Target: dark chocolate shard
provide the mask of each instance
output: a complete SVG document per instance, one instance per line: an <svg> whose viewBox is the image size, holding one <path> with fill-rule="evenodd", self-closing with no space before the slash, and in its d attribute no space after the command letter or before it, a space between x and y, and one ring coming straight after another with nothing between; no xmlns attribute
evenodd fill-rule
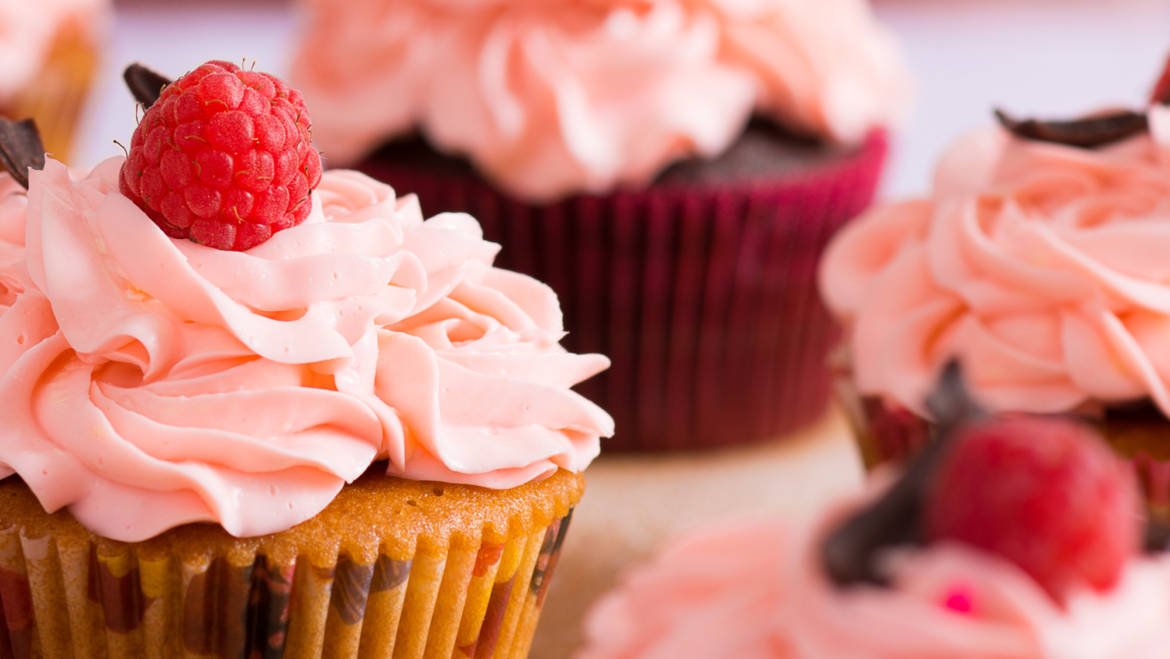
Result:
<svg viewBox="0 0 1170 659"><path fill-rule="evenodd" d="M1148 120L1145 114L1129 110L1117 110L1070 120L1016 119L997 107L993 112L1000 124L1015 136L1027 139L1084 148L1093 148L1114 143L1148 131Z"/></svg>
<svg viewBox="0 0 1170 659"><path fill-rule="evenodd" d="M31 118L16 122L0 116L0 166L27 190L29 186L28 170L33 169L43 169L45 162L45 153L43 143L35 123Z"/></svg>
<svg viewBox="0 0 1170 659"><path fill-rule="evenodd" d="M1170 526L1164 523L1152 519L1148 519L1146 524L1142 547L1144 552L1152 554L1170 551Z"/></svg>
<svg viewBox="0 0 1170 659"><path fill-rule="evenodd" d="M941 434L948 437L961 427L984 420L988 415L985 409L972 398L965 382L960 363L957 359L950 359L944 367L935 388L927 397L926 406Z"/></svg>
<svg viewBox="0 0 1170 659"><path fill-rule="evenodd" d="M164 87L172 82L170 79L138 63L133 63L124 70L123 78L130 91L136 100L142 104L144 108L148 108L157 101Z"/></svg>
<svg viewBox="0 0 1170 659"><path fill-rule="evenodd" d="M958 360L952 360L945 366L936 389L927 399L927 406L935 420L936 434L908 465L903 475L885 494L870 505L847 518L827 535L821 547L822 564L829 578L840 587L861 584L886 585L887 580L879 564L879 555L883 549L895 546L921 544L923 507L930 478L943 456L949 451L961 429L984 418L986 413L970 396L964 383Z"/></svg>

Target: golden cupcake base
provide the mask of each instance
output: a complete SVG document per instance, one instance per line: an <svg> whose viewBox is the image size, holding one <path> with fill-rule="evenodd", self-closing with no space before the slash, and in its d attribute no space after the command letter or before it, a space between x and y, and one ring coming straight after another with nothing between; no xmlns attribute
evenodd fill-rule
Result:
<svg viewBox="0 0 1170 659"><path fill-rule="evenodd" d="M96 70L98 48L91 29L72 21L62 25L51 46L42 68L27 87L0 106L0 115L15 119L33 118L36 122L47 152L55 158L68 163L78 122Z"/></svg>

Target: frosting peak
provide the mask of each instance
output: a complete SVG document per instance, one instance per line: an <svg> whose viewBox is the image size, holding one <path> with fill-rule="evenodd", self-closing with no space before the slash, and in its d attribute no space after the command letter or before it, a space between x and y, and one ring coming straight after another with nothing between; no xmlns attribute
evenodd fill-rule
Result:
<svg viewBox="0 0 1170 659"><path fill-rule="evenodd" d="M1170 239L1170 107L1150 110L1150 133L1094 150L1016 139L997 128L981 131L959 141L940 160L931 196L874 209L847 227L829 247L821 273L821 288L828 305L846 322L856 381L862 394L886 396L918 412L936 371L952 354L962 358L970 384L980 400L993 409L1036 412L1069 411L1087 402L1109 403L1149 398L1170 416L1170 268L1165 257Z"/></svg>
<svg viewBox="0 0 1170 659"><path fill-rule="evenodd" d="M24 289L26 279L23 268L25 216L27 207L27 199L21 186L6 173L0 172L0 313L14 302L17 294Z"/></svg>
<svg viewBox="0 0 1170 659"><path fill-rule="evenodd" d="M419 129L439 150L467 156L483 172L515 195L541 201L579 192L604 192L623 184L645 184L675 159L716 156L733 142L753 112L764 113L793 128L847 143L859 140L870 127L896 119L905 103L905 76L891 37L876 24L865 0L824 0L814 4L776 0L591 0L584 2L440 0L406 3L366 0L339 4L309 0L309 29L294 67L296 81L315 110L314 138L330 157L350 162L388 138Z"/></svg>
<svg viewBox="0 0 1170 659"><path fill-rule="evenodd" d="M560 347L561 317L554 293L537 281L490 265L498 247L483 240L477 223L466 215L443 215L424 221L417 202L355 172L329 172L322 178L309 219L248 252L227 252L168 238L116 188L120 157L103 162L87 176L76 176L54 160L32 175L27 199L26 248L9 242L9 225L23 220L23 194L0 196L0 293L0 363L0 463L19 473L49 512L65 505L89 529L113 539L136 541L189 521L217 521L236 536L278 532L314 515L376 459L387 458L390 475L505 488L548 475L560 467L580 471L598 454L598 436L612 434L612 419L568 388L609 365L604 356L570 354ZM4 265L9 252L23 255L12 268Z"/></svg>

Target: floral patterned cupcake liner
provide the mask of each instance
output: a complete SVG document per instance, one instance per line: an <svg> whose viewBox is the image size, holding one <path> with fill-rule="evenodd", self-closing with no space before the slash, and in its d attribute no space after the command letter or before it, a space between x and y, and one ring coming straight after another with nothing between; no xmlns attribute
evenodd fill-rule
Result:
<svg viewBox="0 0 1170 659"><path fill-rule="evenodd" d="M401 538L382 538L372 549L355 545L330 554L245 540L217 549L168 541L165 536L142 543L120 543L92 536L62 512L49 519L64 518L64 525L43 536L17 524L0 531L0 657L187 657L191 658L374 657L526 657L571 517L572 507L556 505L562 512L539 524L512 521L503 534L486 527L479 533L421 534L404 545Z"/></svg>
<svg viewBox="0 0 1170 659"><path fill-rule="evenodd" d="M259 553L253 557L149 558L137 554L132 546L112 547L99 541L71 549L48 538L26 538L16 529L0 533L0 599L4 624L0 626L0 657L320 657L380 657L453 656L476 657L525 657L570 517L565 515L540 533L514 536L503 543L442 547L422 545L411 557L399 558L381 552L372 563L361 563L342 553L331 563L279 562Z"/></svg>

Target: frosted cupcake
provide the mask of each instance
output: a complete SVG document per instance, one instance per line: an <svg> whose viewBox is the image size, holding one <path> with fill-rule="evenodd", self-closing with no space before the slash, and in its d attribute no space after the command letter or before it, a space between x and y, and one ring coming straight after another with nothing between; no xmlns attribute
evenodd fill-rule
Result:
<svg viewBox="0 0 1170 659"><path fill-rule="evenodd" d="M0 5L0 115L14 119L32 117L37 121L47 150L60 160L68 159L75 129L96 68L97 56L111 20L109 3L105 0L49 0L25 3L20 0L1 0Z"/></svg>
<svg viewBox="0 0 1170 659"><path fill-rule="evenodd" d="M750 3L604 0L576 3L478 1L307 3L307 29L293 73L318 112L318 142L331 163L353 163L374 176L417 192L427 208L470 211L483 221L486 236L506 244L500 262L548 282L565 299L571 349L603 351L614 359L614 369L584 388L615 414L620 432L608 449L659 449L730 444L773 437L821 415L830 384L822 359L836 332L812 290L816 263L829 234L869 203L886 151L883 127L899 114L905 99L902 67L892 42L861 0L822 2L814 9L770 0Z"/></svg>
<svg viewBox="0 0 1170 659"><path fill-rule="evenodd" d="M929 418L920 404L938 367L952 355L962 358L977 397L995 411L1077 414L1100 425L1108 440L1133 462L1154 505L1163 509L1170 501L1170 423L1170 363L1165 359L1170 294L1165 275L1165 248L1170 235L1170 107L1158 102L1143 111L1117 111L1068 122L1022 121L1000 114L1001 124L962 138L941 157L930 196L877 208L846 229L827 250L820 286L828 306L847 324L848 384L856 411L863 448L870 463L902 458L926 440Z"/></svg>
<svg viewBox="0 0 1170 659"><path fill-rule="evenodd" d="M586 622L589 640L578 659L650 657L900 658L957 657L1010 659L1154 657L1164 653L1170 616L1170 565L1163 528L1147 528L1144 554L1137 490L1128 469L1088 429L1066 421L1049 418L970 419L946 410L948 435L889 488L875 480L870 494L825 508L802 522L774 520L712 528L678 542L652 563L630 574L623 585L596 606Z"/></svg>
<svg viewBox="0 0 1170 659"><path fill-rule="evenodd" d="M6 638L19 656L90 656L104 649L115 656L318 656L325 648L334 656L524 656L586 467L613 426L607 414L569 388L607 366L605 357L565 352L557 298L546 285L491 265L497 246L483 240L474 218L449 213L424 220L417 201L353 171L322 172L308 141L308 116L298 94L273 77L213 61L168 85L143 116L126 158L113 158L84 173L50 159L29 173L27 192L4 176L0 189L0 404L5 421L0 437L0 582ZM27 149L7 148L34 164Z"/></svg>

